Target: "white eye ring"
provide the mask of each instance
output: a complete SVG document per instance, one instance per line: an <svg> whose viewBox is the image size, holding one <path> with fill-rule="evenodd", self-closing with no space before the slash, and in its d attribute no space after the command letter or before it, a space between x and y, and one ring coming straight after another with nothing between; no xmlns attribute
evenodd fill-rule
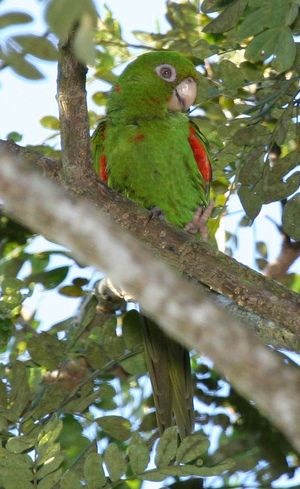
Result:
<svg viewBox="0 0 300 489"><path fill-rule="evenodd" d="M175 68L171 65L167 64L162 64L158 66L157 65L156 70L157 74L164 80L168 82L172 82L176 81L177 75Z"/></svg>

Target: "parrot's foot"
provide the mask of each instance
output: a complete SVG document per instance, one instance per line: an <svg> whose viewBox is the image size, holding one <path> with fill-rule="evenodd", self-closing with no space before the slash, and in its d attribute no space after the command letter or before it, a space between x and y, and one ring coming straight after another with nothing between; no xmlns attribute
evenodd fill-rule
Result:
<svg viewBox="0 0 300 489"><path fill-rule="evenodd" d="M151 209L149 217L147 223L148 223L153 219L164 219L164 214L162 210L158 207L156 206Z"/></svg>
<svg viewBox="0 0 300 489"><path fill-rule="evenodd" d="M184 229L192 234L200 233L204 242L207 243L209 239L209 233L207 225L207 222L211 215L212 211L214 207L214 201L210 201L210 202L206 208L201 207L203 206L198 207L198 208L194 214L192 221L186 224Z"/></svg>

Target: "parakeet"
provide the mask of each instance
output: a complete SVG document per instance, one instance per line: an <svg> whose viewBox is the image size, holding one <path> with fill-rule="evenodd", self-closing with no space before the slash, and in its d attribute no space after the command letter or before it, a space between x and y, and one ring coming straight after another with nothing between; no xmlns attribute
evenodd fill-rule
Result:
<svg viewBox="0 0 300 489"><path fill-rule="evenodd" d="M119 192L149 209L158 208L169 222L195 233L201 229L201 213L208 203L208 193L211 176L211 167L204 138L195 124L184 114L195 101L197 93L197 82L199 75L191 61L179 53L167 51L157 51L142 55L126 67L111 92L107 106L107 115L100 122L92 138L92 148L95 167L102 180ZM193 394L189 354L188 351L165 335L159 327L150 319L143 317L142 324L146 361L152 384L157 421L160 434L175 422L182 439L193 431L194 422Z"/></svg>

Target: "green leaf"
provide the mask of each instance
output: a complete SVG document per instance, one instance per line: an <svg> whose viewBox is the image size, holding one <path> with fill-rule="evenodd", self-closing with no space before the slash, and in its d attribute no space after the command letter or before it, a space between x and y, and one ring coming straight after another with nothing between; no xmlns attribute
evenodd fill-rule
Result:
<svg viewBox="0 0 300 489"><path fill-rule="evenodd" d="M110 359L106 354L101 346L94 342L92 342L88 344L86 351L86 359L90 366L94 369L101 369L103 368L109 363Z"/></svg>
<svg viewBox="0 0 300 489"><path fill-rule="evenodd" d="M273 55L276 49L277 41L280 32L280 28L272 28L264 31L255 37L249 44L246 49L245 53L245 57L254 61L259 61L267 59L269 56Z"/></svg>
<svg viewBox="0 0 300 489"><path fill-rule="evenodd" d="M24 282L18 279L10 277L12 278L7 278L3 280L2 285L2 299L0 302L0 311L7 314L11 317L15 316L15 315L19 314L22 304L24 297L21 290L24 286Z"/></svg>
<svg viewBox="0 0 300 489"><path fill-rule="evenodd" d="M94 103L100 106L106 106L108 98L108 96L107 92L97 92L93 94L92 99Z"/></svg>
<svg viewBox="0 0 300 489"><path fill-rule="evenodd" d="M106 485L106 478L104 474L103 465L103 460L101 455L97 453L90 453L86 458L84 464L84 474L85 480L89 489L98 489Z"/></svg>
<svg viewBox="0 0 300 489"><path fill-rule="evenodd" d="M26 35L22 35L14 36L12 39L20 45L24 50L26 54L30 54L35 57L45 60L50 61L57 61L59 58L59 53L55 46L46 38L44 36L40 36L30 34Z"/></svg>
<svg viewBox="0 0 300 489"><path fill-rule="evenodd" d="M72 282L73 284L79 287L81 287L87 285L89 282L89 280L83 277L77 277L72 280Z"/></svg>
<svg viewBox="0 0 300 489"><path fill-rule="evenodd" d="M103 327L103 349L111 359L117 360L121 358L124 354L124 348L125 350L123 339L121 336L117 336L116 331L116 318L114 317L108 321L107 321Z"/></svg>
<svg viewBox="0 0 300 489"><path fill-rule="evenodd" d="M263 203L268 203L283 200L292 194L297 190L299 186L300 172L295 172L289 177L284 181L279 181L273 184L268 186L265 190L264 195L263 192L263 181L261 184L261 192L260 192L263 197Z"/></svg>
<svg viewBox="0 0 300 489"><path fill-rule="evenodd" d="M54 443L50 444L44 445L39 445L37 448L37 464L40 466L46 464L48 464L51 460L55 458L61 453L60 450L60 444L58 443Z"/></svg>
<svg viewBox="0 0 300 489"><path fill-rule="evenodd" d="M296 47L293 39L292 30L288 27L274 27L266 30L258 35L250 42L245 52L245 57L253 60L254 61L259 61L267 59L270 56L274 54L275 58L272 62L272 66L279 72L285 71L291 67L296 57Z"/></svg>
<svg viewBox="0 0 300 489"><path fill-rule="evenodd" d="M84 312L82 309L82 318L81 322L80 327L82 331L89 325L94 318L96 314L96 308L98 304L98 300L94 294L90 295L92 296L89 296L85 304L84 305ZM96 329L101 332L101 344L102 342L102 328L97 328L97 327L92 329L92 334L94 335Z"/></svg>
<svg viewBox="0 0 300 489"><path fill-rule="evenodd" d="M11 140L15 142L16 143L22 140L23 136L19 133L15 131L13 131L8 134L6 138L7 140Z"/></svg>
<svg viewBox="0 0 300 489"><path fill-rule="evenodd" d="M276 129L276 136L275 140L278 146L280 146L283 144L288 133L289 128L291 124L291 120L293 116L294 109L293 104L290 104L289 106L284 109L283 110L278 121L278 123Z"/></svg>
<svg viewBox="0 0 300 489"><path fill-rule="evenodd" d="M288 0L268 0L264 2L257 2L257 5L252 6L257 8L255 11L246 16L239 29L238 34L238 40L240 40L254 36L259 32L267 28L282 27L291 23L295 14L295 9L290 4L292 3Z"/></svg>
<svg viewBox="0 0 300 489"><path fill-rule="evenodd" d="M268 261L266 259L262 258L257 258L255 261L257 266L259 270L263 271L268 264Z"/></svg>
<svg viewBox="0 0 300 489"><path fill-rule="evenodd" d="M178 438L177 427L173 426L166 429L163 434L158 443L156 450L155 463L158 468L165 467L169 465L171 461L175 459L178 443Z"/></svg>
<svg viewBox="0 0 300 489"><path fill-rule="evenodd" d="M33 462L27 454L11 454L2 447L0 455L0 474L3 486L8 489L17 489L21 487L27 489L32 489L32 481L33 475L32 468Z"/></svg>
<svg viewBox="0 0 300 489"><path fill-rule="evenodd" d="M237 40L241 41L246 38L255 36L266 28L267 19L262 8L259 8L254 11L245 17L245 18L239 27L237 33Z"/></svg>
<svg viewBox="0 0 300 489"><path fill-rule="evenodd" d="M122 359L120 362L121 367L128 373L132 375L138 376L143 375L147 372L147 367L146 365L144 352L140 352L132 355L127 358Z"/></svg>
<svg viewBox="0 0 300 489"><path fill-rule="evenodd" d="M47 461L48 462L41 467L40 467L36 474L37 481L42 479L48 475L56 471L60 466L64 460L65 458L65 454L61 452L60 452L53 458Z"/></svg>
<svg viewBox="0 0 300 489"><path fill-rule="evenodd" d="M240 63L239 68L242 72L244 77L247 81L252 81L256 80L260 77L261 73L257 66L255 66L255 64L248 61L243 61L245 62Z"/></svg>
<svg viewBox="0 0 300 489"><path fill-rule="evenodd" d="M264 147L262 146L251 148L242 164L241 168L238 174L238 178L239 182L245 185L249 185L258 182L262 178L264 166L263 156L264 154Z"/></svg>
<svg viewBox="0 0 300 489"><path fill-rule="evenodd" d="M300 218L299 220L300 212L300 193L298 193L293 197L285 204L283 213L283 217L282 222L284 231L294 240L299 241L300 239Z"/></svg>
<svg viewBox="0 0 300 489"><path fill-rule="evenodd" d="M220 73L220 75L223 81L224 86L230 88L238 88L244 85L246 83L245 82L243 74L239 68L232 62L228 60L222 60L219 65Z"/></svg>
<svg viewBox="0 0 300 489"><path fill-rule="evenodd" d="M33 336L29 338L27 344L28 350L30 354L33 361L39 365L45 366L47 369L52 370L56 369L62 361L66 346L66 344L58 339L54 336L46 332L42 332L37 337Z"/></svg>
<svg viewBox="0 0 300 489"><path fill-rule="evenodd" d="M204 27L203 32L208 33L219 33L223 34L223 33L228 31L234 27L242 15L247 5L248 0L237 0L229 5L218 17L213 20L207 25Z"/></svg>
<svg viewBox="0 0 300 489"><path fill-rule="evenodd" d="M283 72L289 69L293 65L296 55L296 45L294 41L293 34L290 28L286 26L281 29L278 36L276 48L275 53L275 59L271 62L272 66L275 70L279 72Z"/></svg>
<svg viewBox="0 0 300 489"><path fill-rule="evenodd" d="M121 416L111 415L113 416L103 416L100 418L96 419L97 423L104 431L112 436L117 439L123 441L128 440L131 434L130 430L131 428L131 424L128 419Z"/></svg>
<svg viewBox="0 0 300 489"><path fill-rule="evenodd" d="M10 407L9 412L12 420L14 416L18 416L25 410L28 405L29 401L30 391L28 381L28 372L24 363L19 361L16 361L13 366L11 373L11 377L10 381L11 385L11 389L9 399Z"/></svg>
<svg viewBox="0 0 300 489"><path fill-rule="evenodd" d="M204 13L209 13L224 9L226 7L230 4L234 2L236 0L205 0L201 2L201 11Z"/></svg>
<svg viewBox="0 0 300 489"><path fill-rule="evenodd" d="M271 169L270 167L268 178L270 182L275 182L279 180L285 176L299 164L300 154L300 150L299 150L289 152L285 157L279 159Z"/></svg>
<svg viewBox="0 0 300 489"><path fill-rule="evenodd" d="M108 445L106 451L105 449L104 460L110 477L113 482L115 482L120 479L123 474L125 473L126 469L126 464L124 460L121 452L118 447L114 442Z"/></svg>
<svg viewBox="0 0 300 489"><path fill-rule="evenodd" d="M59 419L56 415L52 415L54 416L42 427L38 437L38 441L39 445L51 444L52 443L57 440L61 432L63 427L63 423L61 419Z"/></svg>
<svg viewBox="0 0 300 489"><path fill-rule="evenodd" d="M257 241L255 246L256 250L263 258L267 258L268 256L268 251L266 243L261 241Z"/></svg>
<svg viewBox="0 0 300 489"><path fill-rule="evenodd" d="M234 460L230 459L227 459L219 464L214 465L210 467L206 466L202 466L200 467L192 465L175 465L157 469L150 470L145 472L139 476L142 480L157 481L157 482L165 480L168 477L179 477L196 476L203 477L216 476L221 474L226 470L232 469L235 464Z"/></svg>
<svg viewBox="0 0 300 489"><path fill-rule="evenodd" d="M238 191L238 195L240 199L244 209L247 215L251 220L255 218L259 213L261 208L262 203L262 199L260 195L254 191L251 191L248 187L244 186L241 186Z"/></svg>
<svg viewBox="0 0 300 489"><path fill-rule="evenodd" d="M201 433L196 433L186 437L181 443L177 450L176 459L177 463L189 463L198 458L202 454L208 450L210 443L206 436Z"/></svg>
<svg viewBox="0 0 300 489"><path fill-rule="evenodd" d="M82 297L85 295L84 292L81 287L79 287L75 285L65 285L67 286L60 287L58 290L59 294L60 294L67 297Z"/></svg>
<svg viewBox="0 0 300 489"><path fill-rule="evenodd" d="M6 489L18 489L22 487L22 489L32 489L32 483L29 481L23 478L23 474L15 473L12 476L11 472L9 475L6 470L2 472L1 476L2 486Z"/></svg>
<svg viewBox="0 0 300 489"><path fill-rule="evenodd" d="M259 125L253 125L251 126L245 127L238 129L235 133L232 138L233 143L240 146L244 145L251 146L256 146L267 145L269 141L269 136L271 132L269 128L265 126Z"/></svg>
<svg viewBox="0 0 300 489"><path fill-rule="evenodd" d="M76 31L74 42L74 52L78 60L82 63L86 65L94 66L96 61L96 51L94 43L94 37L93 32L95 25L94 19L89 13L85 13L82 17L80 22L79 27Z"/></svg>
<svg viewBox="0 0 300 489"><path fill-rule="evenodd" d="M216 54L218 53L218 49L217 47L212 45L207 41L204 39L201 39L197 40L192 49L191 54L194 58L194 56L199 58L202 59L206 58L212 55L212 54Z"/></svg>
<svg viewBox="0 0 300 489"><path fill-rule="evenodd" d="M65 266L61 267L55 268L51 270L38 273L34 273L30 275L24 280L26 284L33 282L37 283L40 282L47 289L53 289L60 285L61 283L66 277L69 271L70 266Z"/></svg>
<svg viewBox="0 0 300 489"><path fill-rule="evenodd" d="M133 473L138 475L143 472L146 468L149 462L150 458L150 454L148 446L145 443L143 439L139 433L135 432L132 437L129 444L128 451L130 463Z"/></svg>
<svg viewBox="0 0 300 489"><path fill-rule="evenodd" d="M92 0L82 0L79 2L74 2L74 0L50 0L47 5L45 15L46 20L52 32L57 35L59 39L64 41L69 34L76 23L82 18L84 14L89 14L93 20L95 28L98 15Z"/></svg>
<svg viewBox="0 0 300 489"><path fill-rule="evenodd" d="M58 119L56 117L52 116L46 116L41 119L40 120L40 124L44 127L50 129L56 130L60 130L60 123Z"/></svg>
<svg viewBox="0 0 300 489"><path fill-rule="evenodd" d="M82 485L78 476L73 471L69 470L69 471L65 473L60 482L60 489L82 489ZM38 489L40 489L39 486Z"/></svg>
<svg viewBox="0 0 300 489"><path fill-rule="evenodd" d="M29 254L28 257L29 261L30 259L31 267L31 273L38 273L45 270L49 263L50 258L50 254L46 252L35 252L37 253Z"/></svg>
<svg viewBox="0 0 300 489"><path fill-rule="evenodd" d="M42 74L33 64L29 62L19 53L15 51L11 51L9 54L4 57L4 61L19 75L25 78L33 80L38 80L44 78Z"/></svg>
<svg viewBox="0 0 300 489"><path fill-rule="evenodd" d="M11 453L16 453L14 454L21 453L27 451L32 448L33 448L36 442L36 438L35 437L25 436L17 436L15 437L9 438L6 444L6 449Z"/></svg>
<svg viewBox="0 0 300 489"><path fill-rule="evenodd" d="M55 471L50 473L40 480L37 486L37 489L53 489L54 486L60 481L62 473L62 469L60 467L59 469Z"/></svg>
<svg viewBox="0 0 300 489"><path fill-rule="evenodd" d="M300 293L300 274L287 274L287 277L291 279L291 281L289 285L289 288L294 291L298 293Z"/></svg>
<svg viewBox="0 0 300 489"><path fill-rule="evenodd" d="M36 400L32 408L31 416L35 419L39 419L47 414L51 413L58 409L63 401L65 400L67 392L67 387L63 384L59 382L43 385L43 389L40 395Z"/></svg>
<svg viewBox="0 0 300 489"><path fill-rule="evenodd" d="M8 26L28 23L33 21L33 17L28 14L23 12L9 12L0 16L0 29L2 29Z"/></svg>
<svg viewBox="0 0 300 489"><path fill-rule="evenodd" d="M127 312L123 315L122 322L122 335L124 342L126 348L131 351L135 351L137 348L143 344L140 315L138 311L132 310Z"/></svg>
<svg viewBox="0 0 300 489"><path fill-rule="evenodd" d="M5 410L7 409L7 387L8 387L1 379L0 381L0 403L1 407Z"/></svg>

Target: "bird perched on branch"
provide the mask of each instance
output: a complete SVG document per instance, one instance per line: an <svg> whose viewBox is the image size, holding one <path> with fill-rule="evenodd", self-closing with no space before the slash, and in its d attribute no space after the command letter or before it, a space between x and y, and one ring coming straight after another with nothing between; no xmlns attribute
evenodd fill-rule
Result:
<svg viewBox="0 0 300 489"><path fill-rule="evenodd" d="M211 169L205 139L194 122L185 113L196 99L198 74L192 62L178 52L158 51L142 55L130 64L119 77L110 95L107 106L107 115L100 122L92 138L94 164L102 180L119 192L155 213L158 208L166 220L189 231L207 237L205 229L207 217L203 213L208 204L208 195L211 176ZM175 421L182 439L193 431L194 420L193 396L189 354L187 350L164 334L160 328L150 319L142 316L142 324L146 361L152 384L157 421L160 434Z"/></svg>

